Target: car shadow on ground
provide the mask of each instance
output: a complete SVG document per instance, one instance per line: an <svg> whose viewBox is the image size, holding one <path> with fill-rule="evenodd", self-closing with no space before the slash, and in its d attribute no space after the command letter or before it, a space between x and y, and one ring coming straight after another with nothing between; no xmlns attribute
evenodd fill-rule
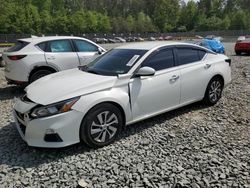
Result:
<svg viewBox="0 0 250 188"><path fill-rule="evenodd" d="M69 156L81 154L93 151L82 143L77 144L63 148L57 149L50 149L29 147L21 138L18 133L15 126L15 122L11 122L5 126L0 129L0 165L4 164L10 166L18 168L27 168L36 167L41 164L48 163L62 159ZM159 124L163 123L167 120L177 117L188 112L202 109L207 107L199 103L194 103L196 104L189 105L173 111L162 114L157 116L126 127L126 128L122 133L117 140L119 141L135 134L138 134L144 130L154 126L155 124ZM98 150L94 151L98 153Z"/></svg>
<svg viewBox="0 0 250 188"><path fill-rule="evenodd" d="M8 85L10 86L3 87L5 88L0 88L0 100L6 100L13 99L15 97L19 97L25 93L24 91L24 87L18 86Z"/></svg>
<svg viewBox="0 0 250 188"><path fill-rule="evenodd" d="M250 53L244 53L240 55L234 54L230 55L232 56L239 57L249 57L250 55Z"/></svg>

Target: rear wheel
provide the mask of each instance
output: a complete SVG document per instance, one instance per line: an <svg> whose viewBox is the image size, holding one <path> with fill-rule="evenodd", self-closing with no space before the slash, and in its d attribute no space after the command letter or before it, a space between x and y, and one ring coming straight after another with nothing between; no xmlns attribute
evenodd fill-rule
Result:
<svg viewBox="0 0 250 188"><path fill-rule="evenodd" d="M33 73L30 78L30 83L31 83L45 76L54 73L52 71L44 69L40 70L39 70Z"/></svg>
<svg viewBox="0 0 250 188"><path fill-rule="evenodd" d="M117 137L121 130L123 123L123 121L122 116L120 111L117 107L113 105L108 103L104 103L96 106L88 112L82 123L80 132L80 136L83 141L89 146L93 148L103 147L104 146L108 145L114 141Z"/></svg>
<svg viewBox="0 0 250 188"><path fill-rule="evenodd" d="M0 67L4 67L4 63L3 62L2 57L0 57Z"/></svg>
<svg viewBox="0 0 250 188"><path fill-rule="evenodd" d="M241 55L241 52L239 51L235 51L236 55Z"/></svg>
<svg viewBox="0 0 250 188"><path fill-rule="evenodd" d="M206 90L205 96L203 100L207 105L213 105L217 103L221 97L223 89L223 80L219 77L214 77L209 83Z"/></svg>

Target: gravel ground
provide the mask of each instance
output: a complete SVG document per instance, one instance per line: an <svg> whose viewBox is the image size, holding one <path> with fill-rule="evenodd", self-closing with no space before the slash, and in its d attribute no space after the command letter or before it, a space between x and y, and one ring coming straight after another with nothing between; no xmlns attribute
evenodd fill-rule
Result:
<svg viewBox="0 0 250 188"><path fill-rule="evenodd" d="M41 149L28 147L21 139L15 128L11 112L12 98L21 94L23 89L13 86L7 86L3 76L3 69L0 70L0 187L76 187L81 178L82 183L91 187L190 187L194 188L205 187L250 187L250 125L249 121L250 113L250 56L233 56L233 43L226 43L227 54L232 58L232 72L233 80L231 85L225 89L223 97L218 104L212 107L206 107L198 103L152 118L128 127L120 136L119 140L110 146L95 150L90 149L80 144L62 149Z"/></svg>

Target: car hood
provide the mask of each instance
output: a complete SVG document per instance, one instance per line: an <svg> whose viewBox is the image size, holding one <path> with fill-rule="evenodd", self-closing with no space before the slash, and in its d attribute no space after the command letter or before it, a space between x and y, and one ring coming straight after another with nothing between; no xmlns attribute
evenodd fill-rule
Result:
<svg viewBox="0 0 250 188"><path fill-rule="evenodd" d="M89 73L76 69L72 69L57 73L46 76L38 80L27 86L25 90L28 98L34 102L39 104L46 105L54 103L75 97L84 95L101 90L110 89L115 83L118 77L114 76L105 76Z"/></svg>

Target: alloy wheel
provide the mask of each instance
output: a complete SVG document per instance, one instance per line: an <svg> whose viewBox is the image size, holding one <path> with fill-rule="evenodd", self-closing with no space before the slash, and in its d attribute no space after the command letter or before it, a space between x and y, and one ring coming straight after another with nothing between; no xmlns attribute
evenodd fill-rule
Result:
<svg viewBox="0 0 250 188"><path fill-rule="evenodd" d="M209 89L209 97L210 101L214 103L218 101L220 99L222 91L222 87L221 83L217 80L216 80L212 82Z"/></svg>
<svg viewBox="0 0 250 188"><path fill-rule="evenodd" d="M96 116L96 117L92 122L90 132L91 135L94 140L99 143L103 143L107 142L113 138L115 136L118 129L118 122L119 124L118 118L115 113L114 113L110 111L104 111L100 113Z"/></svg>

